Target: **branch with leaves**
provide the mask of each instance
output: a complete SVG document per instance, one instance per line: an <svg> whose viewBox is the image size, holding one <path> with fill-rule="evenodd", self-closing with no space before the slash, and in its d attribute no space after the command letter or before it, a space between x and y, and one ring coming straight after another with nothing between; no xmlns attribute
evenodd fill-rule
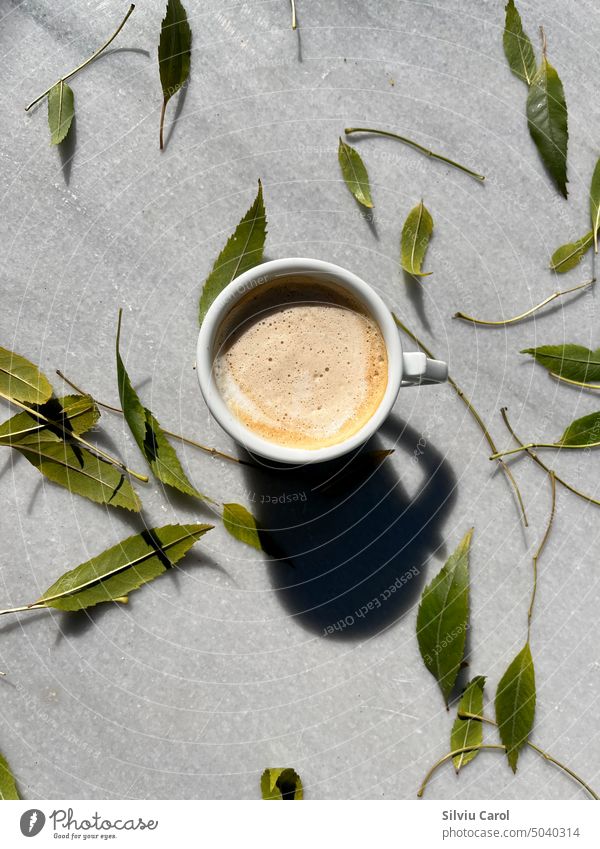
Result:
<svg viewBox="0 0 600 849"><path fill-rule="evenodd" d="M100 56L119 34L135 8L133 3L121 23L107 41L87 59L71 71L63 76L52 86L37 97L25 107L25 112L29 110L45 97L48 97L48 120L51 136L51 144L57 145L65 140L70 130L75 113L74 102L74 92L66 82L73 77Z"/></svg>

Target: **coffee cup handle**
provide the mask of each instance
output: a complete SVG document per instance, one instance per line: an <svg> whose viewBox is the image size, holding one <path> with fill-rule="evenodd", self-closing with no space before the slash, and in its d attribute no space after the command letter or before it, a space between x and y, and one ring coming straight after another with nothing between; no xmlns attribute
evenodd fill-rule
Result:
<svg viewBox="0 0 600 849"><path fill-rule="evenodd" d="M422 352L409 352L402 354L403 364L402 386L414 386L444 383L448 378L448 367L446 363L442 361L429 358Z"/></svg>

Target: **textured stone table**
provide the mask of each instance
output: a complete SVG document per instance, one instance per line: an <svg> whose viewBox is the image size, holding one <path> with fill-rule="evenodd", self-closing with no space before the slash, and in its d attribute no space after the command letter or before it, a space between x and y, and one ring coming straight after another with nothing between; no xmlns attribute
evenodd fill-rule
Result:
<svg viewBox="0 0 600 849"><path fill-rule="evenodd" d="M599 343L595 294L585 294L508 329L475 329L450 318L460 308L486 318L508 317L591 275L591 254L569 276L555 280L547 265L554 247L588 230L588 185L598 154L597 67L600 15L592 2L522 2L524 26L537 43L537 25L546 25L549 55L564 81L570 119L569 202L555 192L531 143L524 116L526 89L509 71L502 52L503 3L461 0L432 3L298 0L299 31L291 32L286 1L188 4L194 36L191 84L168 108L167 150L158 152L160 93L155 55L163 3L141 2L109 53L75 79L76 127L63 152L49 147L45 105L25 115L23 105L96 48L124 14L126 2L5 2L2 23L1 343L37 361L51 375L56 367L109 404L117 399L114 352L117 309L124 307L123 354L140 394L165 426L225 450L236 450L206 412L193 373L198 293L212 262L263 179L269 223L267 257L312 256L340 263L368 280L435 351L481 411L500 447L510 445L498 409L507 404L519 434L555 439L569 420L597 408L597 399L556 383L519 351L526 346L570 341L594 347ZM44 612L3 619L0 632L0 744L26 797L256 798L263 767L293 765L303 774L308 798L412 798L428 766L447 751L451 718L418 653L414 629L418 594L470 526L474 526L469 673L488 675L488 713L498 679L525 639L533 552L542 535L550 504L548 480L526 457L513 463L527 505L531 527L524 531L508 484L491 463L483 436L449 386L403 392L392 419L374 444L396 452L370 481L315 492L312 476L252 473L185 447L180 453L196 486L218 499L244 502L274 526L295 524L282 543L298 566L269 562L215 528L180 569L133 594L128 606L109 606L76 616ZM532 641L539 684L534 741L600 785L598 510L560 489L554 533L542 559ZM4 451L0 467L2 542L1 607L28 602L66 570L144 526L207 519L211 512L165 493L155 481L143 488L144 518L90 503L46 482L23 458ZM448 767L430 785L431 798L580 798L581 790L528 750L515 777L497 753L484 753L457 778ZM375 203L374 222L367 222L341 181L336 154L338 136L347 125L372 125L402 132L486 174L485 185L392 141L366 137L355 142L369 168ZM401 222L422 196L436 221L426 265L434 272L420 287L403 280L398 264ZM583 489L599 496L596 454L554 457L556 469ZM409 589L341 631L326 632L413 567L418 575ZM140 469L145 465L120 417L104 413L102 443ZM265 501L292 492L306 496L291 506ZM420 463L409 462L421 437L427 444Z"/></svg>

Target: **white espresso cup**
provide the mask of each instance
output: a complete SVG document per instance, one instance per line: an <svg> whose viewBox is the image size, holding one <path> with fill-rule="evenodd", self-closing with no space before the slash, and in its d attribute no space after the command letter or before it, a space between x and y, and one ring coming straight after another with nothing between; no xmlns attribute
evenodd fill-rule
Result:
<svg viewBox="0 0 600 849"><path fill-rule="evenodd" d="M401 387L442 383L447 380L448 370L446 363L428 358L421 352L403 352L399 333L391 313L377 293L366 283L350 271L328 262L305 258L289 258L265 262L245 272L231 282L213 301L202 323L197 344L197 373L201 391L208 408L215 419L230 436L252 453L281 463L292 464L318 463L334 459L356 449L373 435L391 412ZM295 276L308 277L325 286L330 283L347 292L361 303L378 325L386 345L388 365L388 383L381 401L367 422L357 431L339 443L313 449L290 447L267 440L251 430L229 409L216 384L214 373L215 346L222 324L234 306L250 291L264 284Z"/></svg>

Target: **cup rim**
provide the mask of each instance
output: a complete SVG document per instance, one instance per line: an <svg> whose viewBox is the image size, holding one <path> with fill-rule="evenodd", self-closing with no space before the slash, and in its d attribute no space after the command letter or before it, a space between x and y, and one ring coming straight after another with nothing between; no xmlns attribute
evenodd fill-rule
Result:
<svg viewBox="0 0 600 849"><path fill-rule="evenodd" d="M197 346L196 369L201 392L209 411L222 428L235 440L253 454L281 463L297 465L325 462L347 454L366 442L378 429L389 414L395 402L401 385L403 361L401 339L390 311L376 291L357 275L338 265L325 261L308 258L284 258L261 263L238 276L222 290L209 307L199 332ZM249 291L280 276L295 275L307 274L328 279L358 298L377 322L385 342L388 360L388 382L384 395L374 413L362 427L348 438L332 445L314 449L290 447L264 439L249 429L229 410L216 385L213 372L213 348L218 331L225 317L239 300Z"/></svg>

